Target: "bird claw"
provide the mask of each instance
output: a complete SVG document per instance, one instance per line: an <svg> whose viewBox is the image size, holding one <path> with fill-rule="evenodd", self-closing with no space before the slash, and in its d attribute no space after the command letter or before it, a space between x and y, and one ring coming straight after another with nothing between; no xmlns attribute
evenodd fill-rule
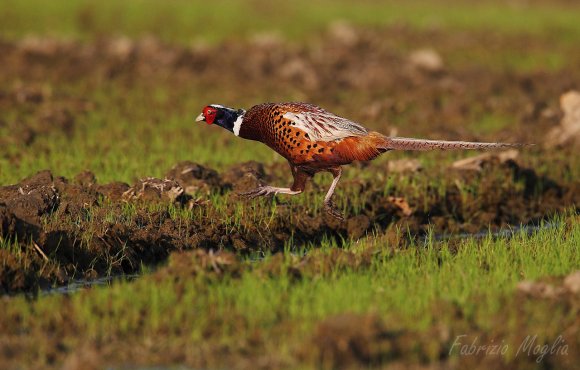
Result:
<svg viewBox="0 0 580 370"><path fill-rule="evenodd" d="M344 217L342 214L335 206L331 201L324 203L324 209L328 215L332 216L333 217L339 221L344 221Z"/></svg>
<svg viewBox="0 0 580 370"><path fill-rule="evenodd" d="M247 192L239 193L239 196L249 199L253 199L262 196L266 196L272 194L276 194L277 192L274 187L268 186L261 186Z"/></svg>

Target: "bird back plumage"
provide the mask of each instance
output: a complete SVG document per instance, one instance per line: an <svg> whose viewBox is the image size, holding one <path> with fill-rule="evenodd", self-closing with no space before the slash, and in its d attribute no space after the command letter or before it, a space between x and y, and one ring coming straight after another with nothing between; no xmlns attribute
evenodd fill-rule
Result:
<svg viewBox="0 0 580 370"><path fill-rule="evenodd" d="M292 102L288 103L267 103L254 106L245 113L238 135L247 139L260 141L269 146L295 165L305 165L321 168L347 164L356 161L369 161L387 151L394 150L423 150L484 149L495 149L521 146L519 144L432 140L397 137L388 137L378 132L370 131L358 123L333 114L319 107L307 103Z"/></svg>

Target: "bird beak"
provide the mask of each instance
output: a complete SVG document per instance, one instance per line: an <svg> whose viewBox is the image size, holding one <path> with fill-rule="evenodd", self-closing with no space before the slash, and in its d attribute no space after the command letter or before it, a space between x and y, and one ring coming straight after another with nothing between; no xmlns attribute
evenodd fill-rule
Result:
<svg viewBox="0 0 580 370"><path fill-rule="evenodd" d="M196 118L195 120L196 122L205 121L205 117L203 113L200 113Z"/></svg>

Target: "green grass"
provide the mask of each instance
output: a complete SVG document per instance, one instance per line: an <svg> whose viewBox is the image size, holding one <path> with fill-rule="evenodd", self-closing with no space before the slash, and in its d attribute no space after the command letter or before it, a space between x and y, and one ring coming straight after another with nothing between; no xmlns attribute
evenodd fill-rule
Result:
<svg viewBox="0 0 580 370"><path fill-rule="evenodd" d="M366 26L382 26L403 20L418 32L434 24L441 25L445 36L406 37L387 37L394 50L407 51L435 43L453 72L485 67L483 73L535 71L557 71L576 63L576 53L569 53L580 32L574 11L565 5L505 6L496 1L479 3L412 1L408 2L338 1L275 3L260 1L245 2L225 0L214 1L209 12L205 3L179 0L165 2L140 0L120 2L54 1L47 4L36 1L9 1L0 2L0 36L19 38L29 34L78 38L89 40L111 34L125 34L131 37L154 34L168 41L188 44L193 38L217 43L225 38L244 38L250 34L267 30L277 31L301 44L310 43L317 31L336 19L345 19ZM258 102L304 99L300 86L277 86L273 80L250 91L239 91L239 83L221 85L193 75L186 82L159 75L151 81L103 81L91 74L84 79L62 81L48 75L36 83L59 97L78 98L90 103L93 108L83 115L75 113L75 130L69 138L61 133L43 132L24 150L20 142L2 144L0 159L0 184L14 183L41 169L52 169L56 174L71 177L87 168L95 173L99 182L122 181L131 182L140 177L161 175L178 161L189 160L222 169L226 166L250 160L266 163L283 162L281 158L264 146L236 139L213 127L207 128L193 122L193 118L204 104L214 101L237 107L248 107ZM521 113L502 103L496 108L472 103L490 98L475 95L459 125L467 125L469 130L489 138L517 126ZM327 97L312 96L329 109L352 119L371 101L387 99L395 94L388 90L366 91L352 89L330 91ZM424 106L433 102L411 101L401 111L381 115L394 127L428 129L428 121L416 126ZM22 104L6 109L1 117L4 122L36 121L35 108ZM33 84L24 76L7 76L1 80L8 94L11 86ZM514 33L538 42L524 48L508 37ZM437 91L443 107L459 97L455 94ZM0 137L9 137L19 126L0 125ZM466 32L475 41L491 45L466 45L461 36ZM419 157L428 164L439 165L430 153ZM385 130L384 123L368 122L370 128ZM489 32L494 41L508 40L506 44L494 44L484 37ZM499 102L509 101L512 97L501 93L496 97ZM570 178L578 178L577 166L572 164ZM447 36L453 41L448 44L442 42ZM421 135L412 131L405 134ZM458 157L452 153L447 158ZM387 33L396 36L397 31Z"/></svg>
<svg viewBox="0 0 580 370"><path fill-rule="evenodd" d="M132 90L124 96L112 87L90 92L91 102L104 108L74 118L79 122L72 139L60 133L49 133L39 138L32 148L35 156L24 156L15 167L6 156L0 158L0 183L5 184L14 182L43 168L57 169L59 175L70 177L86 169L96 172L99 182L122 181L132 181L139 177L154 176L162 177L177 161L186 159L201 163L220 165L252 160L271 162L273 157L271 152L265 147L250 144L229 146L227 151L222 149L224 135L213 128L209 129L194 122L193 115L204 104L202 98L192 98L190 94L182 96L180 103L161 101L139 89ZM22 153L21 145L15 144L3 149L9 154ZM77 88L72 90L84 95L84 88ZM168 88L160 86L159 91L169 92Z"/></svg>
<svg viewBox="0 0 580 370"><path fill-rule="evenodd" d="M193 118L204 104L212 100L198 95L205 88L197 87L192 91L185 86L171 88L164 85L155 88L171 97L159 100L159 94L149 94L146 86L136 85L128 88L118 84L106 85L93 90L88 86L74 85L65 88L71 96L82 96L97 108L85 113L75 114L75 125L73 133L68 136L57 130L38 135L32 144L24 148L20 142L8 143L1 148L0 165L0 185L15 183L39 170L51 169L55 175L71 178L82 171L90 170L95 173L99 182L123 181L131 183L137 179L149 176L163 177L168 170L179 161L188 160L221 170L229 166L249 161L257 161L265 164L284 163L284 159L262 144L240 139L217 127L210 127L194 122ZM469 123L469 130L492 140L500 134L519 127L518 113L502 110L491 110L473 105L466 114L464 121ZM428 153L388 153L372 163L379 166L390 159L405 158L419 158L426 170L473 154L465 152L453 152L441 153L432 152ZM414 107L405 115L391 114L392 126L409 128L409 119L416 119L421 113L420 107ZM6 118L11 121L28 120L34 122L37 118L28 112L25 106L7 112ZM376 177L373 171L347 169L344 179L359 178L363 180ZM565 176L576 180L580 174L575 158L566 158L570 165ZM562 176L560 166L547 166L541 171L549 176ZM529 160L534 160L538 166L546 165L533 152L527 151L522 154ZM246 107L255 102L243 97L231 106ZM15 130L3 125L0 129L0 135L14 135ZM291 182L290 173L280 173L283 182ZM413 127L428 129L429 121ZM329 180L323 175L318 175L315 179L322 178L326 184ZM292 100L291 95L279 100ZM430 178L431 184L437 183L437 179ZM408 136L422 136L410 132ZM558 156L557 151L549 156ZM210 90L209 95L218 94ZM384 177L385 184L390 180Z"/></svg>
<svg viewBox="0 0 580 370"><path fill-rule="evenodd" d="M402 22L421 29L437 27L461 30L490 29L504 33L549 34L558 35L559 40L575 41L580 34L575 12L578 8L574 6L540 4L527 6L506 5L499 1L474 2L440 1L436 2L420 0L406 1L319 1L315 2L302 0L282 3L259 0L248 1L224 0L213 1L210 5L205 2L180 0L168 1L134 0L121 2L110 0L101 1L59 0L48 3L36 0L19 1L15 0L5 0L0 5L0 34L13 38L32 34L76 38L92 38L107 35L121 34L136 37L147 35L156 35L168 41L186 43L196 40L214 42L233 37L243 37L262 32L274 32L292 39L304 39L336 20L346 20L355 24L383 26Z"/></svg>
<svg viewBox="0 0 580 370"><path fill-rule="evenodd" d="M197 42L214 44L210 51L218 55L221 41L240 41L262 32L278 34L300 47L314 43L331 23L340 19L370 29L392 27L384 41L395 55L429 45L443 55L448 75L403 86L391 81L371 89L335 86L304 93L299 83L280 84L264 72L248 83L227 72L217 81L191 73L182 75L166 68L146 76L137 70L109 79L102 70L71 79L48 68L39 76L13 67L14 75L0 72L2 115L0 119L0 185L14 183L44 168L69 178L86 169L94 171L100 184L149 176L162 177L177 161L188 160L221 170L251 159L266 164L286 162L264 145L238 139L221 129L192 122L202 106L212 101L243 108L262 101L308 99L384 132L395 126L406 136L477 135L486 140L533 130L533 138L542 139L545 122L534 118L531 123L521 119L527 104L538 102L556 108L560 73L574 70L580 33L576 5L505 6L502 2L354 1L283 2L216 0L209 5L200 1L69 1L0 1L0 38L15 40L30 35L88 40L120 35L136 38L151 35L181 47ZM178 358L214 358L202 367L219 367L219 357L225 354L272 353L295 366L295 349L305 346L321 320L341 313L376 314L392 329L428 336L427 342L444 349L450 344L431 335L442 326L459 335L468 331L515 341L518 334L536 332L550 339L577 320L560 302L522 300L513 293L518 280L562 276L580 268L580 227L577 216L557 217L555 227L513 237L413 244L393 242L392 227L403 236L405 219L382 230L378 225L362 240L338 240L329 232L314 242L299 244L289 236L284 253L253 261L237 255L235 265L242 267L242 273L218 274L210 267L196 271L198 260L191 254L173 254L168 267L146 272L135 282L121 282L67 296L13 297L0 299L0 350L32 368L59 365L64 357L89 343L112 355L113 363L131 364L149 360L134 353L177 353ZM366 168L348 167L335 197L338 207L350 216L366 213L365 204L382 196L404 196L418 213L436 211L448 189L458 187L465 220L453 220L453 227L463 227L479 217L488 196L523 196L524 181L512 181L512 173L497 166L481 175L452 177L445 167L470 153L431 153L421 154L389 153ZM118 204L105 200L81 216L56 213L42 218L45 229L60 230L71 225L79 227L79 252L87 252L95 235L104 235L102 227L132 225L138 215L166 212L185 234L191 225L217 226L227 234L270 233L275 222L299 223L303 214L279 215L280 203L318 218L330 175L317 175L311 188L299 197L232 204L228 193L203 195L210 205L188 209L171 205ZM517 162L568 187L580 178L579 160L567 151L540 149L523 150ZM38 252L27 242L0 238L0 253L34 275ZM69 109L75 118L74 129L68 136L59 129L43 130L42 111L61 107ZM51 90L53 95L42 103L13 103L11 97L19 84ZM386 174L385 160L417 156L425 169L414 174ZM513 75L515 84L527 73L547 73L557 82L530 92L500 78ZM402 101L367 122L364 115L366 103L389 103L390 98ZM121 247L92 262L120 266L125 250ZM268 167L276 185L289 185L290 173L284 168ZM545 216L552 204L543 205L535 195L527 219ZM19 125L39 130L32 143L25 146L17 137ZM470 84L473 70L489 75L499 87L487 90L485 77ZM443 83L448 76L460 85L461 92L448 92ZM40 266L57 274L67 260ZM333 260L336 252L343 258L369 262L359 265ZM422 359L437 360L437 350L425 350ZM250 258L264 256L260 246L251 246ZM411 90L424 87L434 94L417 95ZM77 101L89 103L86 112L79 112ZM455 121L432 128L446 117ZM98 62L96 68L108 68L110 61ZM517 41L534 40L521 48ZM308 47L296 55L315 51ZM221 75L209 68L208 76ZM311 261L300 264L300 255ZM10 342L19 350L10 352Z"/></svg>
<svg viewBox="0 0 580 370"><path fill-rule="evenodd" d="M507 128L511 125L513 125L513 117L509 116L499 115L491 113L488 113L483 115L480 119L470 124L470 128L474 133L488 135L492 134L496 134Z"/></svg>
<svg viewBox="0 0 580 370"><path fill-rule="evenodd" d="M515 326L523 313L501 304L506 298L510 301L517 281L564 275L580 267L580 225L572 218L556 220L556 227L541 229L531 235L520 233L510 239L490 237L479 241L469 239L453 245L430 240L403 250L393 250L380 239L368 239L362 243L346 245L345 249L357 256L370 248L375 250L368 267L341 267L337 264L325 270L325 258L337 248L331 242L305 247L305 252L312 254L315 248L320 248L310 261L321 261L317 267L303 269L304 277L297 281L286 269L297 264L297 256L285 254L279 267L273 270L262 268L274 264L272 256L250 264L240 276L216 275L209 270L194 277L173 266L158 274L165 279L146 276L133 283L117 283L107 288L97 288L68 297L50 296L31 301L20 297L0 302L3 314L0 323L14 336L17 331L32 334L30 345L55 325L63 325L63 342L75 345L81 336L96 343L135 341L140 337L166 341L164 345L172 350L181 343L178 338L193 346L210 343L234 349L258 331L263 338L266 350L274 350L283 356L300 345L312 332L317 322L325 318L345 312L378 314L392 330L423 331L438 323L457 328L468 326L506 335L505 328ZM526 323L524 328L539 330L538 335L548 335L575 320L567 313L546 311L527 305L522 307L524 315L533 315L540 321ZM500 325L495 318L505 314L508 321ZM17 327L8 321L16 315L20 319ZM190 258L190 264L199 263L190 256L184 255L178 259ZM560 322L547 325L553 314ZM284 341L285 350L277 350L275 345ZM455 316L457 311L464 313L460 319ZM66 332L71 326L75 332ZM279 271L272 274L263 271Z"/></svg>

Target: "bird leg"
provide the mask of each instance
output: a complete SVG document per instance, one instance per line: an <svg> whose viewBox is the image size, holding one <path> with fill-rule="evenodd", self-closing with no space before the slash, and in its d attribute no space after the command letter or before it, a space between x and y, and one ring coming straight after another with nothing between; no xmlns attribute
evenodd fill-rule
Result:
<svg viewBox="0 0 580 370"><path fill-rule="evenodd" d="M327 213L332 216L341 221L344 221L344 218L340 211L337 209L332 200L333 195L337 184L340 179L342 172L342 167L336 167L328 170L334 177L333 181L324 199L324 208Z"/></svg>
<svg viewBox="0 0 580 370"><path fill-rule="evenodd" d="M291 165L291 168L294 179L294 182L291 188L284 188L276 187L265 185L244 193L240 193L239 195L251 199L261 196L266 196L272 194L281 194L296 195L302 193L305 188L306 182L313 175L296 167Z"/></svg>
<svg viewBox="0 0 580 370"><path fill-rule="evenodd" d="M301 193L301 191L294 191L289 188L276 187L265 185L266 186L261 186L257 188L247 192L241 193L238 195L252 199L261 196L266 196L272 194L282 194L295 195Z"/></svg>

